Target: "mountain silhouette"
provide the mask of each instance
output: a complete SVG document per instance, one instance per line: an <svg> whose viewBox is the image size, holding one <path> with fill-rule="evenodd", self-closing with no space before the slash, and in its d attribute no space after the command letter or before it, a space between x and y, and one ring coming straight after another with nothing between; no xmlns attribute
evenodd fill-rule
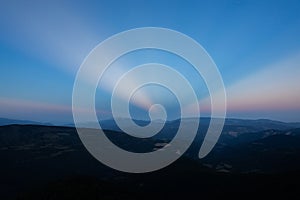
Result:
<svg viewBox="0 0 300 200"><path fill-rule="evenodd" d="M191 146L181 158L169 166L158 171L144 174L130 174L116 171L100 163L86 150L79 138L75 128L71 127L36 125L10 125L0 126L0 152L1 160L0 171L1 177L0 184L3 191L0 198L5 199L103 199L160 199L171 198L175 199L192 198L196 195L203 198L224 197L229 198L258 197L258 191L264 197L285 197L299 194L298 190L300 173L300 130L295 123L287 123L264 120L239 120L233 119L227 120L220 138L216 146L208 156L201 160L197 157L199 149L209 122L210 118L202 118L198 134ZM129 136L121 131L109 130L104 131L107 137L114 143L124 149L135 152L147 152L156 150L162 147L171 140L181 120L167 121L163 130L156 136L150 138L142 139ZM196 119L184 119L185 123ZM147 121L139 121L142 126ZM276 128L267 129L272 126Z"/></svg>

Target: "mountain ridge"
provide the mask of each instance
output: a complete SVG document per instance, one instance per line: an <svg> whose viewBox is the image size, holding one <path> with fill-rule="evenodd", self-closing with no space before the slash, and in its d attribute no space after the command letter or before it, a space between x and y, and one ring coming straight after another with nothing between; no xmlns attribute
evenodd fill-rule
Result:
<svg viewBox="0 0 300 200"><path fill-rule="evenodd" d="M53 126L53 124L52 123L40 122L28 120L11 119L9 118L0 118L0 126L15 124L23 125L24 124L40 125L44 125Z"/></svg>

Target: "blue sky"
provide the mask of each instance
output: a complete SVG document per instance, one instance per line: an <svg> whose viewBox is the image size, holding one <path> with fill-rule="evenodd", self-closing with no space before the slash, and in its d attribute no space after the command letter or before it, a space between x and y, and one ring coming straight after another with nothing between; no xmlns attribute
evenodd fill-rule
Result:
<svg viewBox="0 0 300 200"><path fill-rule="evenodd" d="M129 29L149 26L169 28L179 31L193 38L205 48L217 65L223 78L226 88L228 100L228 116L244 118L267 118L288 121L300 121L300 89L299 85L300 65L300 1L166 1L59 1L9 1L1 0L0 8L0 117L56 122L68 122L72 120L72 113L71 106L73 85L76 73L83 60L96 45L110 36ZM181 63L169 55L158 56L158 52L144 52L140 52L124 61L129 65L147 62L154 58L163 62L167 62L175 67ZM109 96L110 91L100 88L97 92L98 103L96 107L109 118L108 98L100 99ZM192 70L182 71L198 91L199 103L206 111L205 87L198 87ZM133 115L139 118L140 108L133 108ZM165 102L172 112L176 104L170 105Z"/></svg>

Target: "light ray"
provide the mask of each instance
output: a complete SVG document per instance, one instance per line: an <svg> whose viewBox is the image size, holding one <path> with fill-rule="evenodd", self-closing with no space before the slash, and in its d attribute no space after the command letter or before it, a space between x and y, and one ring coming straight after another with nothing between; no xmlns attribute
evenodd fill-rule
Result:
<svg viewBox="0 0 300 200"><path fill-rule="evenodd" d="M245 116L248 113L259 112L272 113L276 112L279 113L288 110L300 110L300 90L299 86L300 82L300 53L287 58L278 62L262 68L262 70L247 78L239 81L226 89L227 97L227 104L228 114L233 113L243 113ZM210 97L202 98L198 103L201 110L208 112L210 109ZM187 108L193 116L193 114L195 105L191 104Z"/></svg>

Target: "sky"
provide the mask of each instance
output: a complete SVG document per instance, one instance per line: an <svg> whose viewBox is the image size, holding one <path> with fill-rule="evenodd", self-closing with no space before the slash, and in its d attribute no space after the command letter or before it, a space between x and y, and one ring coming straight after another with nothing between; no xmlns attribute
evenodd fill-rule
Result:
<svg viewBox="0 0 300 200"><path fill-rule="evenodd" d="M31 1L0 0L0 117L58 123L72 122L72 91L77 71L85 58L96 45L113 35L130 29L144 27L161 27L175 30L185 34L201 44L215 62L223 79L227 96L227 117L256 119L265 118L290 122L300 121L300 43L300 1L236 1L232 0L222 1L181 1L161 0L145 1L141 0L117 1L112 0L104 1ZM194 106L199 104L202 116L210 115L209 93L202 79L185 61L167 52L149 49L130 53L117 60L100 82L96 94L96 108L100 118L111 118L110 99L114 85L122 75L135 66L145 63L156 62L166 64L177 70L189 80L197 95L198 102L189 102L189 96L186 97L185 104L192 117L197 111ZM158 103L164 105L170 118L179 117L178 100L165 88L153 85L141 89L135 95L130 110L134 119L147 117L149 106ZM121 93L117 95L121 100L126 94L126 83ZM131 83L137 80L131 78Z"/></svg>

